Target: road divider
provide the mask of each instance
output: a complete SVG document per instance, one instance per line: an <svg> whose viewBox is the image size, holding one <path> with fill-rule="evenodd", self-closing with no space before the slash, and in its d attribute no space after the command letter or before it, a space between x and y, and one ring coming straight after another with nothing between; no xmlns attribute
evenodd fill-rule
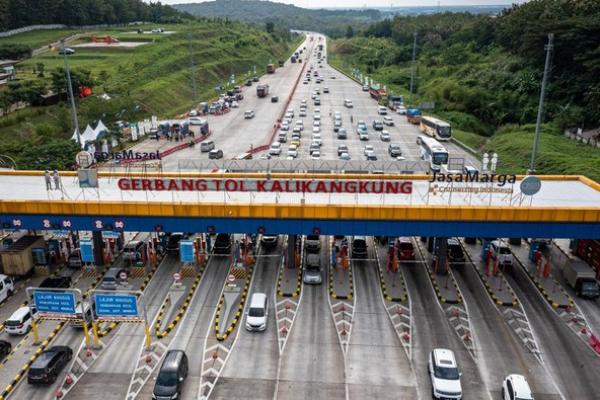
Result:
<svg viewBox="0 0 600 400"><path fill-rule="evenodd" d="M177 325L182 319L190 305L191 301L200 282L204 271L204 267L202 267L200 272L196 276L191 286L183 303L172 320L168 323L165 329L161 331L162 321L166 312L171 305L171 301L168 295L161 307L154 326L155 336L160 339L166 337ZM172 306L176 306L174 303Z"/></svg>

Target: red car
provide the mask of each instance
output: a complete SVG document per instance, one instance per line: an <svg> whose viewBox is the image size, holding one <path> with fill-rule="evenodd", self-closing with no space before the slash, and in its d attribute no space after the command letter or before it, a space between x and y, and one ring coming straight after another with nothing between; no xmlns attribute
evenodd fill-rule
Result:
<svg viewBox="0 0 600 400"><path fill-rule="evenodd" d="M398 240L398 257L400 261L411 260L415 260L415 253L413 244L410 238L404 237L400 237Z"/></svg>

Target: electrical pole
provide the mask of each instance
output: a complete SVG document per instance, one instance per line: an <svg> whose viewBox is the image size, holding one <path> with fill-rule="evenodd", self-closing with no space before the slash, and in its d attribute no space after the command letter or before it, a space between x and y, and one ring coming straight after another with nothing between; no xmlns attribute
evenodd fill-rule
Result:
<svg viewBox="0 0 600 400"><path fill-rule="evenodd" d="M412 56L411 78L410 83L410 90L409 105L411 105L412 107L413 95L414 81L415 69L416 55L417 37L417 33L415 30L414 35L413 49Z"/></svg>
<svg viewBox="0 0 600 400"><path fill-rule="evenodd" d="M69 66L67 58L67 53L65 49L65 44L64 40L61 40L61 50L63 54L66 75L67 81L67 86L69 98L70 102L74 128L75 130L78 144L81 146L81 140L78 120L77 116L77 112L74 97L71 79Z"/></svg>
<svg viewBox="0 0 600 400"><path fill-rule="evenodd" d="M544 70L541 88L538 110L535 131L533 146L532 151L530 167L527 174L535 174L535 164L537 151L539 140L542 119L545 96L546 86L550 67L550 63L553 46L553 40L554 36L551 32L548 36L548 43L544 47L546 54Z"/></svg>
<svg viewBox="0 0 600 400"><path fill-rule="evenodd" d="M191 77L192 89L193 93L194 107L197 100L197 90L195 76L195 64L192 51L192 42L191 40L192 36L190 31L188 34L188 45L190 57L191 67Z"/></svg>

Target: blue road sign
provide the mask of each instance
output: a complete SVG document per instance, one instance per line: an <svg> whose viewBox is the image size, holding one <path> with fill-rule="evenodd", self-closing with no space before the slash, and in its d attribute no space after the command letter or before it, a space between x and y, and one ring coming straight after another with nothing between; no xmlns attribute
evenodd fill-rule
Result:
<svg viewBox="0 0 600 400"><path fill-rule="evenodd" d="M194 248L193 241L189 240L181 240L180 243L180 261L184 263L187 263L194 262Z"/></svg>
<svg viewBox="0 0 600 400"><path fill-rule="evenodd" d="M33 290L33 296L34 302L38 312L49 314L53 314L74 315L76 312L76 306L75 293L71 292L57 292L51 291Z"/></svg>
<svg viewBox="0 0 600 400"><path fill-rule="evenodd" d="M83 262L94 262L93 248L91 240L80 240L80 250L81 258Z"/></svg>
<svg viewBox="0 0 600 400"><path fill-rule="evenodd" d="M139 317L137 302L137 296L133 294L117 293L115 294L99 293L94 294L95 311L97 318L135 318Z"/></svg>

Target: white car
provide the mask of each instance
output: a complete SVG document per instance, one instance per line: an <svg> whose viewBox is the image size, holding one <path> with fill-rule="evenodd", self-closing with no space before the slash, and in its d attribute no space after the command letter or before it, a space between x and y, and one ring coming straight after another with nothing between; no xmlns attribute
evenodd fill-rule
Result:
<svg viewBox="0 0 600 400"><path fill-rule="evenodd" d="M387 107L383 106L379 106L378 109L378 114L381 115L387 115Z"/></svg>
<svg viewBox="0 0 600 400"><path fill-rule="evenodd" d="M231 104L231 108L239 108L239 103L237 101L233 101Z"/></svg>
<svg viewBox="0 0 600 400"><path fill-rule="evenodd" d="M268 319L268 300L266 294L262 293L254 293L251 298L249 303L249 307L246 314L246 329L249 331L265 331Z"/></svg>
<svg viewBox="0 0 600 400"><path fill-rule="evenodd" d="M436 399L462 399L462 388L460 380L461 374L458 368L454 354L451 350L440 348L434 350L429 354L428 366L428 370L432 384L432 396Z"/></svg>
<svg viewBox="0 0 600 400"><path fill-rule="evenodd" d="M319 160L321 158L321 154L319 150L312 152L311 157L311 159L315 160Z"/></svg>
<svg viewBox="0 0 600 400"><path fill-rule="evenodd" d="M533 400L533 398L530 387L527 381L524 376L516 374L512 374L507 376L503 382L502 387L502 398L505 400Z"/></svg>
<svg viewBox="0 0 600 400"><path fill-rule="evenodd" d="M313 127L320 127L321 123L320 120L314 120L313 123Z"/></svg>
<svg viewBox="0 0 600 400"><path fill-rule="evenodd" d="M304 129L304 125L302 120L297 120L295 124L295 127L301 128L299 129L302 130Z"/></svg>
<svg viewBox="0 0 600 400"><path fill-rule="evenodd" d="M391 137L388 131L384 130L380 132L380 140L386 142L387 142L391 141Z"/></svg>
<svg viewBox="0 0 600 400"><path fill-rule="evenodd" d="M366 92L370 91L369 90L369 85L363 85L362 90Z"/></svg>
<svg viewBox="0 0 600 400"><path fill-rule="evenodd" d="M385 116L383 119L383 124L389 126L393 126L394 124L394 122L392 118L388 116Z"/></svg>
<svg viewBox="0 0 600 400"><path fill-rule="evenodd" d="M192 110L188 113L189 118L190 117L194 117L198 116L198 111L194 109Z"/></svg>
<svg viewBox="0 0 600 400"><path fill-rule="evenodd" d="M366 145L364 149L364 155L367 155L368 152L374 152L374 148L373 145Z"/></svg>
<svg viewBox="0 0 600 400"><path fill-rule="evenodd" d="M289 131L290 129L289 124L285 123L282 123L280 127L280 131L285 132Z"/></svg>
<svg viewBox="0 0 600 400"><path fill-rule="evenodd" d="M347 99L345 99L344 102L344 106L348 108L353 108L353 104L351 100Z"/></svg>
<svg viewBox="0 0 600 400"><path fill-rule="evenodd" d="M407 110L406 107L402 106L397 106L396 109L397 114L402 115L406 115Z"/></svg>
<svg viewBox="0 0 600 400"><path fill-rule="evenodd" d="M313 131L312 129L313 134L316 133L320 133L320 126L313 126Z"/></svg>
<svg viewBox="0 0 600 400"><path fill-rule="evenodd" d="M273 142L269 150L269 154L271 155L275 155L279 156L281 153L281 143L279 142Z"/></svg>
<svg viewBox="0 0 600 400"><path fill-rule="evenodd" d="M316 107L318 108L314 108L314 113L315 115L320 114L320 108Z"/></svg>
<svg viewBox="0 0 600 400"><path fill-rule="evenodd" d="M301 105L304 107L306 107L307 103L307 101L308 100L305 99L301 100Z"/></svg>
<svg viewBox="0 0 600 400"><path fill-rule="evenodd" d="M291 157L296 158L298 155L297 147L293 145L288 148L288 152L287 153L288 157Z"/></svg>
<svg viewBox="0 0 600 400"><path fill-rule="evenodd" d="M294 112L293 108L288 108L286 114L289 114L291 117L292 119L294 116Z"/></svg>
<svg viewBox="0 0 600 400"><path fill-rule="evenodd" d="M306 117L307 115L306 109L302 108L301 108L299 112L299 117Z"/></svg>
<svg viewBox="0 0 600 400"><path fill-rule="evenodd" d="M245 110L244 118L246 119L250 119L254 117L255 115L254 111L252 110L247 110L246 112Z"/></svg>

